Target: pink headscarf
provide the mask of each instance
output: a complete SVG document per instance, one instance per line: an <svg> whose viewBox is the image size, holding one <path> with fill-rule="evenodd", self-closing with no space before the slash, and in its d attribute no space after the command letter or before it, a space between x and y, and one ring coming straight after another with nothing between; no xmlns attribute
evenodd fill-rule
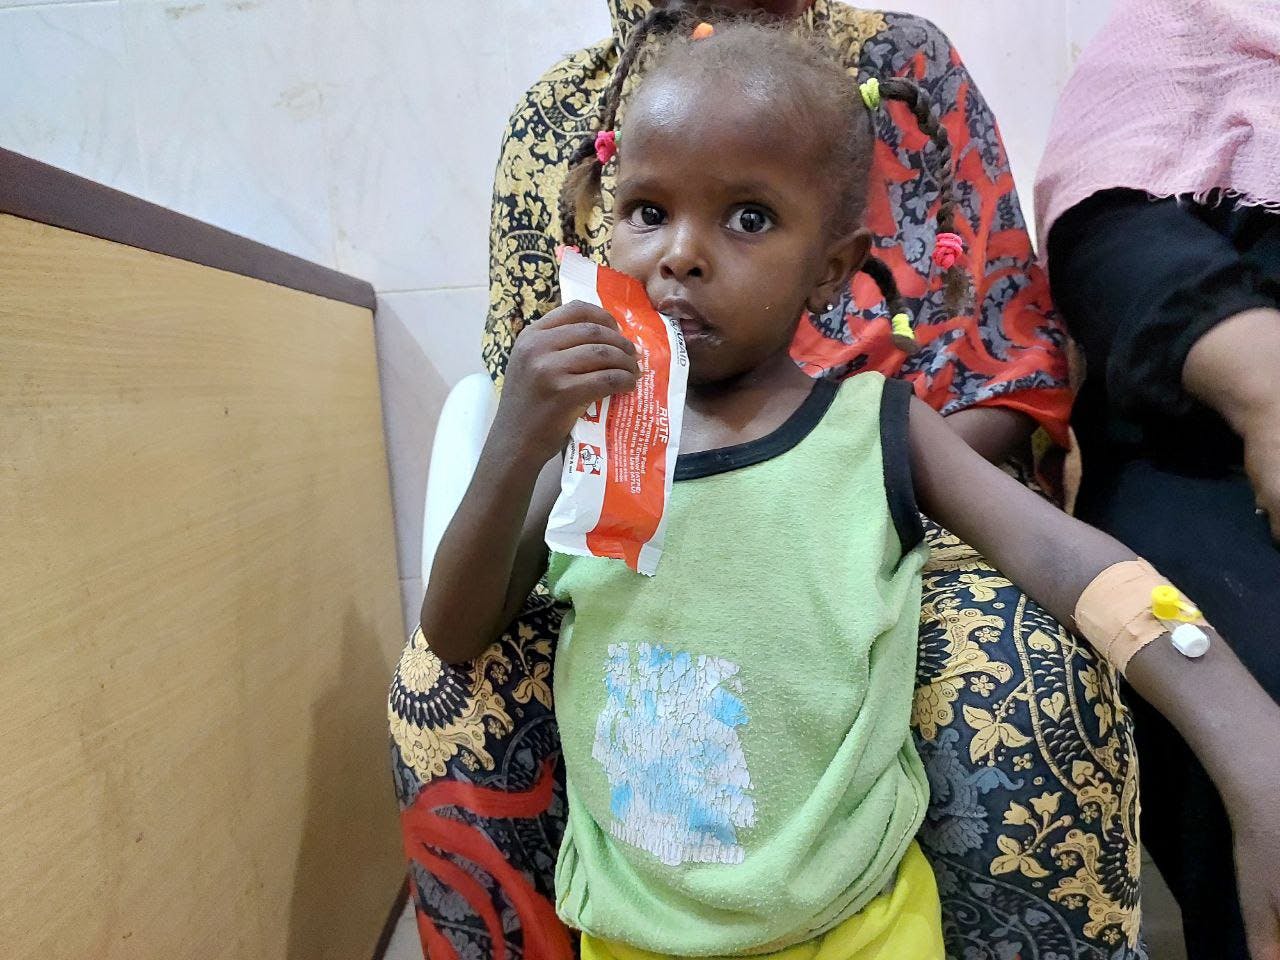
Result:
<svg viewBox="0 0 1280 960"><path fill-rule="evenodd" d="M1057 217L1095 192L1116 187L1139 189L1160 197L1187 195L1202 199L1216 189L1229 193L1242 203L1280 208L1280 0L1117 0L1113 15L1084 53L1059 102L1034 190L1041 255L1050 229Z"/></svg>

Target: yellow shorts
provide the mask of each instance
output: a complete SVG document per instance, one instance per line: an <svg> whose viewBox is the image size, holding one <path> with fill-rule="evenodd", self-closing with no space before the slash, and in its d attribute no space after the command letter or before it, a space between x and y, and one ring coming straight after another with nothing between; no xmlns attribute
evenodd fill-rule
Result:
<svg viewBox="0 0 1280 960"><path fill-rule="evenodd" d="M932 870L917 844L913 842L901 861L893 888L873 900L856 915L820 937L773 953L753 955L751 960L944 960L939 898ZM581 944L581 960L669 960L665 956L602 940L583 934Z"/></svg>

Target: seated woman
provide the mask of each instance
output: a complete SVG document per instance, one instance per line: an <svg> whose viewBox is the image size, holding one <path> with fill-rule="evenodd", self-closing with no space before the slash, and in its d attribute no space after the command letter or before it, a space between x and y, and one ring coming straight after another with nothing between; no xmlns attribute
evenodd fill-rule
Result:
<svg viewBox="0 0 1280 960"><path fill-rule="evenodd" d="M1059 956L1119 960L1138 957L1136 774L1128 716L1119 705L1113 671L958 539L935 526L927 526L930 556L926 567L914 725L932 796L919 842L938 876L948 954L957 957ZM914 78L942 115L956 167L954 230L965 239L974 286L972 314L948 315L932 238L942 190L921 161L928 138L902 103L879 114L867 223L916 323L919 351L908 357L888 336L889 312L876 284L863 275L827 310L802 322L792 355L807 373L840 378L867 369L903 379L980 453L1001 463L1023 448L1036 424L1063 441L1069 398L1063 340L1031 249L994 119L947 39L927 21L819 0L722 3L801 19L838 49L851 76ZM559 957L569 944L551 905L553 870L566 812L551 689L551 664L562 611L542 593L531 598L505 638L469 666L445 667L418 633L405 651L389 698L394 760L420 929L433 958L503 955L503 944L530 957ZM610 40L567 57L531 88L513 115L495 182L490 311L484 358L499 383L517 333L557 303L554 247L562 241L557 202L570 156L599 125L602 104L648 35L666 30L674 2L655 12L635 0L611 0L615 31ZM584 253L602 260L613 185L606 173L602 203L580 219L588 229Z"/></svg>
<svg viewBox="0 0 1280 960"><path fill-rule="evenodd" d="M1280 556L1280 396L1280 3L1124 1L1082 58L1062 98L1038 181L1036 197L1055 299L1086 356L1087 373L1073 419L1082 447L1084 474L1076 512L1146 557L1198 601L1271 697L1280 697ZM1246 927L1255 950L1265 934L1277 935L1266 903L1238 903L1233 871L1277 869L1258 860L1260 844L1248 824L1228 822L1217 786L1157 710L1133 696L1143 793L1143 838L1181 906L1188 953L1192 960L1241 960L1246 957ZM1240 720L1240 756L1250 756L1248 724Z"/></svg>

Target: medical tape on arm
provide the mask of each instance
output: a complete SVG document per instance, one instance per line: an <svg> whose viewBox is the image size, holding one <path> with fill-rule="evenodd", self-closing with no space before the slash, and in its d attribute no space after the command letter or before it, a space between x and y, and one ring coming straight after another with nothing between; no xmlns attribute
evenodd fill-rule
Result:
<svg viewBox="0 0 1280 960"><path fill-rule="evenodd" d="M1153 641L1167 633L1172 633L1178 650L1188 657L1198 657L1208 649L1208 638L1203 629L1210 626L1202 615L1146 561L1138 559L1115 564L1102 571L1082 592L1075 609L1076 628L1097 650L1123 674L1132 657Z"/></svg>

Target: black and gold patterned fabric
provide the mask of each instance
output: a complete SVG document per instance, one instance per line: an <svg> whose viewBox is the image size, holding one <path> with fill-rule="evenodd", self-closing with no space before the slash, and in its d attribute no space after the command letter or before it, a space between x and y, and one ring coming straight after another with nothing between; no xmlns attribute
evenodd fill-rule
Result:
<svg viewBox="0 0 1280 960"><path fill-rule="evenodd" d="M1139 939L1137 777L1130 719L1120 701L1114 672L963 542L927 523L930 558L925 570L914 728L930 782L931 803L919 840L938 877L948 954L956 960L1132 960L1146 956ZM812 372L840 376L872 368L911 381L918 395L946 414L975 405L1002 405L1031 414L1054 436L1062 436L1069 396L1062 336L1033 256L994 119L948 40L927 20L815 0L804 19L844 53L851 74L910 74L934 96L955 146L963 234L974 261L976 308L970 317L948 317L929 264L936 192L920 175L919 139L907 118L884 113L867 220L915 318L923 350L909 360L891 349L879 293L856 282L828 316L808 318L792 354ZM471 664L451 668L432 656L420 631L410 638L388 698L392 759L420 932L431 960L570 957L576 940L554 917L553 871L565 817L565 794L551 691L552 662L563 610L536 593L500 642ZM516 334L556 301L553 248L559 240L555 206L567 154L589 130L627 30L648 8L638 0L612 0L615 36L562 60L528 91L513 115L495 183L491 248L491 307L484 345L485 363L499 381ZM603 203L592 214L587 254L605 257L610 188L606 179Z"/></svg>

